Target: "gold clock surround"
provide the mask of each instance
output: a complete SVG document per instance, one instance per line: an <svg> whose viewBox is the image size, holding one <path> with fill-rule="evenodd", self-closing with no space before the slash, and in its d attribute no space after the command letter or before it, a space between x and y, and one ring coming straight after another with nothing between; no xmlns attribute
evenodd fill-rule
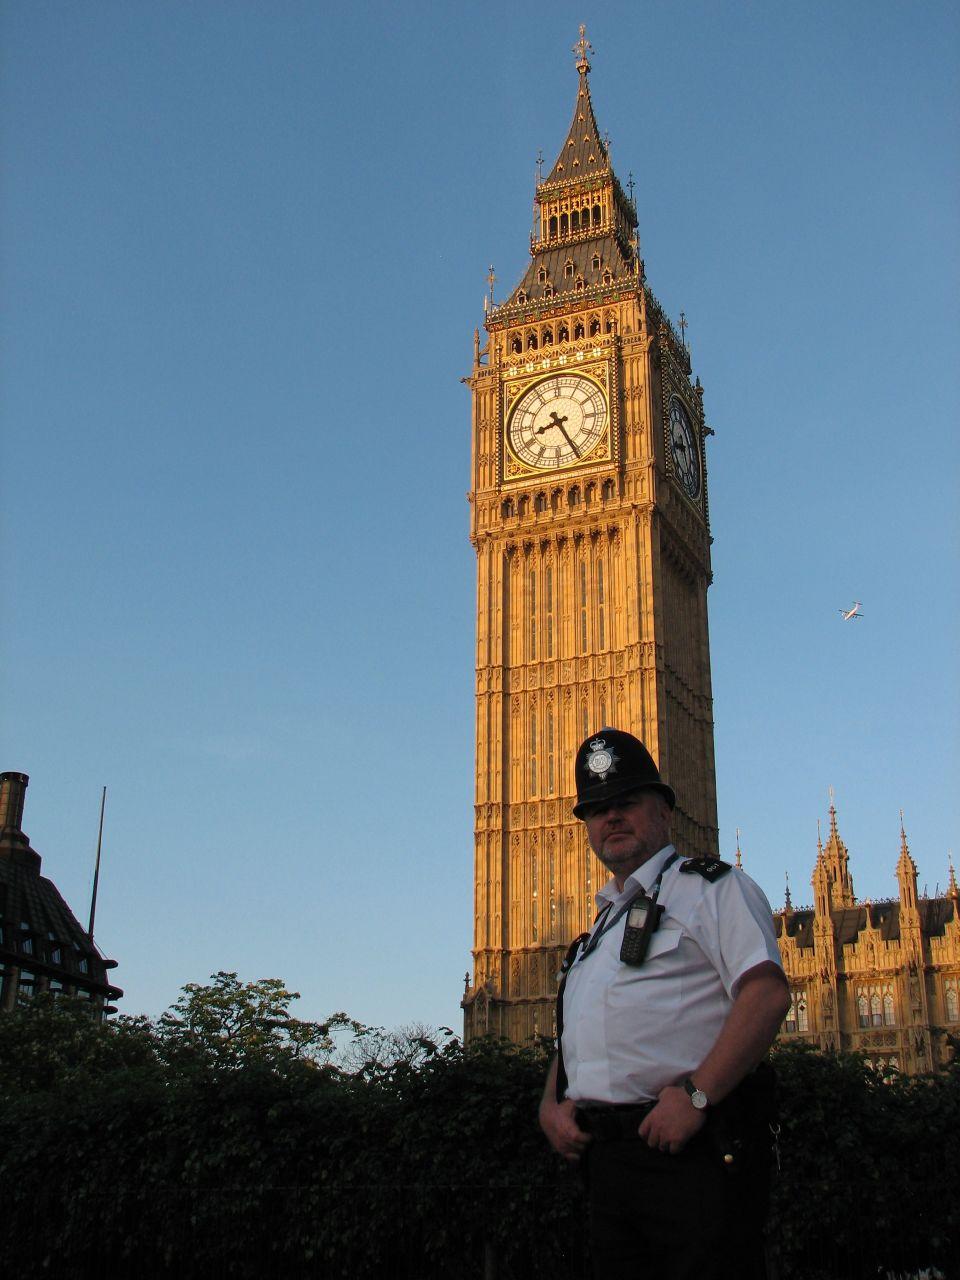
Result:
<svg viewBox="0 0 960 1280"><path fill-rule="evenodd" d="M575 363L561 359L540 361L535 372L503 380L500 421L501 481L506 484L570 473L611 463L615 456L615 426L618 416L615 411L615 397L610 394L613 381L609 360ZM575 398L594 394L596 400L602 400L604 420L583 452L573 457L557 457L549 451L560 438L556 430L547 433L550 444L543 460L538 464L524 458L515 438L518 415L522 415L528 398L540 388L556 388L573 392ZM546 404L540 415L538 430L550 408ZM572 451L556 444L565 455Z"/></svg>

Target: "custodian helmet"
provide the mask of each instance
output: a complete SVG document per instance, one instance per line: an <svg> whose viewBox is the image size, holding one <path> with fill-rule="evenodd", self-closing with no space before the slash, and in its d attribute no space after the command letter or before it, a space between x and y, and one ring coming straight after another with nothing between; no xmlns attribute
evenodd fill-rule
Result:
<svg viewBox="0 0 960 1280"><path fill-rule="evenodd" d="M585 740L579 748L575 763L577 802L573 810L575 817L582 817L584 808L595 803L613 800L644 788L655 789L663 795L672 810L677 800L673 789L661 779L657 766L644 744L631 734L620 730L605 727Z"/></svg>

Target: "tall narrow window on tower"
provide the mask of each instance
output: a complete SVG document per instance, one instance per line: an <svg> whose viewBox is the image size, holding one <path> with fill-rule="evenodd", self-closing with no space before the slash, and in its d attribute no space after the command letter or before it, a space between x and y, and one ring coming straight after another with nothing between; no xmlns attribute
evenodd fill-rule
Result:
<svg viewBox="0 0 960 1280"><path fill-rule="evenodd" d="M551 659L554 655L554 623L553 600L553 572L552 565L548 563L545 569L545 599L546 621L546 657Z"/></svg>
<svg viewBox="0 0 960 1280"><path fill-rule="evenodd" d="M531 569L529 573L529 657L531 661L537 659L537 592L536 569Z"/></svg>
<svg viewBox="0 0 960 1280"><path fill-rule="evenodd" d="M520 1042L551 1022L554 993L542 976L557 971L567 940L592 920L599 868L573 815L573 755L581 738L611 722L641 737L679 796L672 829L681 855L717 853L712 706L706 600L711 575L702 387L692 379L690 354L648 286L638 250L636 205L620 184L598 126L591 97L589 47L579 43L572 120L551 170L538 176L534 238L527 268L510 293L485 311L488 344L476 347L469 385L473 401L471 535L477 559L475 919L474 970L464 998L466 1036L489 1031ZM642 172L646 138L625 119L620 129ZM678 189L659 177L647 187L647 201Z"/></svg>

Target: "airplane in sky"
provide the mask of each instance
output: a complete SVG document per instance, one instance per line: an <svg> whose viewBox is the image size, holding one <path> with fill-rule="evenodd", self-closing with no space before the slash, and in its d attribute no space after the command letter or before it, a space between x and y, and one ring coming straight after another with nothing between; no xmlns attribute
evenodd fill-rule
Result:
<svg viewBox="0 0 960 1280"><path fill-rule="evenodd" d="M841 609L839 610L844 621L848 621L858 619L864 616L861 611L861 601L855 601L853 605L849 610Z"/></svg>

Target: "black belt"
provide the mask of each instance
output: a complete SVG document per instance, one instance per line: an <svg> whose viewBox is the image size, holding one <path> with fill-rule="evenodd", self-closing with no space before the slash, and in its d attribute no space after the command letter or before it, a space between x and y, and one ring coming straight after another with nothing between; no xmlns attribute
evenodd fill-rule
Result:
<svg viewBox="0 0 960 1280"><path fill-rule="evenodd" d="M577 1107L575 1117L579 1127L599 1141L630 1140L638 1138L638 1129L643 1120L657 1104L654 1100L644 1103L603 1106Z"/></svg>

